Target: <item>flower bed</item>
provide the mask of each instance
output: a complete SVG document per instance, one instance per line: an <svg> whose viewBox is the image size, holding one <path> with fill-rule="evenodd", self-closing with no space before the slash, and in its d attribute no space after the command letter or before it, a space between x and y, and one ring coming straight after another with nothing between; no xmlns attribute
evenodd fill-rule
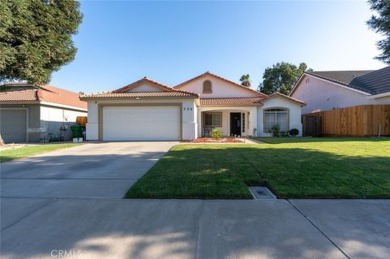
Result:
<svg viewBox="0 0 390 259"><path fill-rule="evenodd" d="M244 141L240 139L239 138L229 137L223 137L218 139L205 137L201 137L203 138L198 138L193 142L196 143L241 143Z"/></svg>

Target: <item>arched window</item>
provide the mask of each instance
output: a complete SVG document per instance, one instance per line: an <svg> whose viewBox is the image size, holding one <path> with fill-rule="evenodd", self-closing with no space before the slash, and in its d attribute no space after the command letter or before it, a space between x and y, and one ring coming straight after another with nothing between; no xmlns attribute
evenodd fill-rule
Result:
<svg viewBox="0 0 390 259"><path fill-rule="evenodd" d="M208 93L212 93L212 85L211 81L207 80L203 82L203 93L210 94Z"/></svg>
<svg viewBox="0 0 390 259"><path fill-rule="evenodd" d="M285 108L270 108L264 110L264 132L268 132L266 133L272 132L272 127L277 123L280 127L280 131L283 132L287 132L289 129L289 110Z"/></svg>

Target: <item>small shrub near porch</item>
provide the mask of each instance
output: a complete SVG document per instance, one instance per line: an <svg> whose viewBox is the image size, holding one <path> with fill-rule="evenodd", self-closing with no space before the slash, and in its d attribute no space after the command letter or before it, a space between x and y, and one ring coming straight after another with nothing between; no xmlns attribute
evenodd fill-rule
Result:
<svg viewBox="0 0 390 259"><path fill-rule="evenodd" d="M211 133L212 138L216 139L220 139L222 136L222 131L218 128L214 128Z"/></svg>

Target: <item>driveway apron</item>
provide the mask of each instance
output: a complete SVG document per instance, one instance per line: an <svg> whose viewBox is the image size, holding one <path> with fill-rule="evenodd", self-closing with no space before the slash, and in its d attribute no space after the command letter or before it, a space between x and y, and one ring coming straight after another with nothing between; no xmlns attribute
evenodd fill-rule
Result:
<svg viewBox="0 0 390 259"><path fill-rule="evenodd" d="M113 143L90 143L82 146L53 152L7 163L1 164L1 197L40 198L122 198L128 189L154 165L176 142L117 142Z"/></svg>

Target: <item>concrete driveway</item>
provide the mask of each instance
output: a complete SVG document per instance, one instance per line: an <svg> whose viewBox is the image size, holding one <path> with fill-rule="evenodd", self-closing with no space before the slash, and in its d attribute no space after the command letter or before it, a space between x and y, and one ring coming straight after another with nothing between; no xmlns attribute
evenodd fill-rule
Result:
<svg viewBox="0 0 390 259"><path fill-rule="evenodd" d="M1 197L46 198L122 198L126 191L156 163L160 157L168 151L176 142L116 142L114 143L91 143L78 147L56 151L49 153L7 163L1 164Z"/></svg>
<svg viewBox="0 0 390 259"><path fill-rule="evenodd" d="M173 143L149 143L115 143L91 144L1 165L1 219L0 252L1 258L207 258L387 258L390 253L390 200L130 200L120 199L131 185L169 149Z"/></svg>

